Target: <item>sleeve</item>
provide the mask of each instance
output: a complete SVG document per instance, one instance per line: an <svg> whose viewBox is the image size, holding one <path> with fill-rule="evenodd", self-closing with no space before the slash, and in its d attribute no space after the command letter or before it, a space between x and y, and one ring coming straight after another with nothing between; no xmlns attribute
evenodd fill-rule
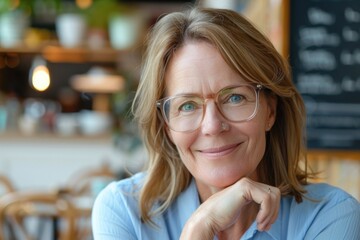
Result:
<svg viewBox="0 0 360 240"><path fill-rule="evenodd" d="M93 206L92 213L92 228L94 240L116 240L120 239L135 240L137 239L133 224L132 218L129 211L127 202L123 195L116 191L112 191L111 186L108 186L98 195Z"/></svg>
<svg viewBox="0 0 360 240"><path fill-rule="evenodd" d="M353 198L347 198L347 199L335 205L331 208L327 210L321 212L315 220L309 229L306 235L305 239L328 240L334 239L359 240L360 238L360 205L358 201Z"/></svg>

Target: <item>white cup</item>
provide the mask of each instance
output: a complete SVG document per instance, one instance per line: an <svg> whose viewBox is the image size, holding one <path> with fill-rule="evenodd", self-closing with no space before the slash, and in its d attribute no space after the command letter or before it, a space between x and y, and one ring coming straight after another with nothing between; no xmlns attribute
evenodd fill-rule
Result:
<svg viewBox="0 0 360 240"><path fill-rule="evenodd" d="M23 12L19 11L13 11L9 12L0 14L0 45L3 47L14 47L21 44L25 34L25 32L29 24L29 20L28 18Z"/></svg>
<svg viewBox="0 0 360 240"><path fill-rule="evenodd" d="M82 15L78 14L66 13L68 14L62 14L57 17L56 22L56 29L59 41L59 42L63 47L72 48L80 46L83 44L86 35L87 27L86 21L85 19Z"/></svg>
<svg viewBox="0 0 360 240"><path fill-rule="evenodd" d="M140 35L141 31L142 23L141 17L140 17L135 14L131 15L122 15L118 14L120 15L115 15L110 18L109 25L109 35L111 46L116 49L124 49L132 47L138 42Z"/></svg>

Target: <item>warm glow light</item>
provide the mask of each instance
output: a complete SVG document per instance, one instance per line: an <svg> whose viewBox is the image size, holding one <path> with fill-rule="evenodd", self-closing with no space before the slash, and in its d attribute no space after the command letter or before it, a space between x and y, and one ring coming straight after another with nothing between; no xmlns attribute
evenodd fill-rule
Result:
<svg viewBox="0 0 360 240"><path fill-rule="evenodd" d="M76 0L76 4L79 8L84 9L85 9L91 6L93 2L93 0Z"/></svg>
<svg viewBox="0 0 360 240"><path fill-rule="evenodd" d="M31 83L34 89L35 89L38 91L45 91L50 85L50 77L48 68L45 66L42 65L35 67L34 71L33 69L32 81Z"/></svg>
<svg viewBox="0 0 360 240"><path fill-rule="evenodd" d="M20 0L12 0L11 2L11 6L13 10L14 9L17 8L20 4Z"/></svg>

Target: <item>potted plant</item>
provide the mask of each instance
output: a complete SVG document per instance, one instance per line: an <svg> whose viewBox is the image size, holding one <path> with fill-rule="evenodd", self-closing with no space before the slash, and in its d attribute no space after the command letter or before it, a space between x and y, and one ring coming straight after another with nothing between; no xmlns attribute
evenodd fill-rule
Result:
<svg viewBox="0 0 360 240"><path fill-rule="evenodd" d="M30 0L24 1L4 0L0 0L0 45L3 47L13 47L21 44L25 32L30 25L30 20L32 16L36 15L36 11L42 7L43 5L45 9L52 9L48 7L50 6L56 11L60 9L61 0Z"/></svg>
<svg viewBox="0 0 360 240"><path fill-rule="evenodd" d="M25 31L29 25L29 11L28 4L23 1L21 1L22 4L18 6L13 3L15 1L6 0L2 0L4 1L0 1L0 45L3 47L14 47L20 44L23 38Z"/></svg>
<svg viewBox="0 0 360 240"><path fill-rule="evenodd" d="M94 0L92 4L88 7L82 10L86 19L88 27L88 46L91 48L100 48L105 47L108 41L108 32L107 32L109 17L111 15L118 10L119 6L120 6L116 0Z"/></svg>
<svg viewBox="0 0 360 240"><path fill-rule="evenodd" d="M87 21L90 35L89 40L91 40L92 34L100 34L104 38L109 38L111 46L118 49L123 49L128 47L135 42L137 37L140 30L139 26L141 25L141 16L138 15L138 10L134 7L128 4L123 4L118 1L114 0L94 0L92 5L89 8L85 9L85 14Z"/></svg>
<svg viewBox="0 0 360 240"><path fill-rule="evenodd" d="M122 10L123 6L119 4L116 0L93 0L93 3L88 7L84 9L84 13L89 27L93 28L106 29L107 29L109 18L111 15L121 10Z"/></svg>

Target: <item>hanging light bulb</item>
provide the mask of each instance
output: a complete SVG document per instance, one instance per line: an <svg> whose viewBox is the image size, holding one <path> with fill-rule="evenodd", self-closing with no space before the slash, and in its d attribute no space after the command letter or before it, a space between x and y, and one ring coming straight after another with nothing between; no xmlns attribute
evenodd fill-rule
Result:
<svg viewBox="0 0 360 240"><path fill-rule="evenodd" d="M38 56L34 58L31 69L30 70L29 78L31 87L36 90L42 92L48 89L50 85L50 77L49 70L46 65L46 61L40 56Z"/></svg>
<svg viewBox="0 0 360 240"><path fill-rule="evenodd" d="M77 6L81 9L85 9L90 7L93 3L93 0L77 0L75 1Z"/></svg>

